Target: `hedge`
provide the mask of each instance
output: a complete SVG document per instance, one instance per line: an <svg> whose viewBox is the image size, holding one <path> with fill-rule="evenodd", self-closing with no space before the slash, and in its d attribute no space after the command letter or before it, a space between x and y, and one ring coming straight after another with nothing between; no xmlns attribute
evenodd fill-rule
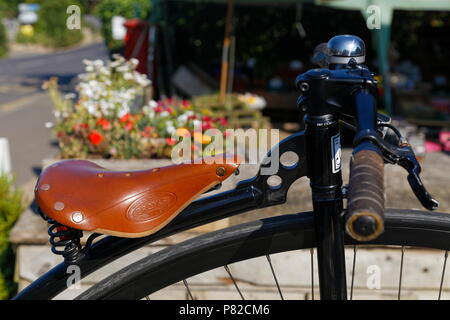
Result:
<svg viewBox="0 0 450 320"><path fill-rule="evenodd" d="M102 34L106 44L111 53L120 51L124 44L123 41L112 39L112 18L115 16L121 16L127 19L135 18L146 19L149 17L151 6L151 1L147 0L103 0L98 5L95 11L96 14L102 23Z"/></svg>
<svg viewBox="0 0 450 320"><path fill-rule="evenodd" d="M13 181L7 175L0 175L0 299L6 299L16 292L16 285L13 280L14 268L14 257L9 240L9 234L15 222L23 210L22 193L14 188L12 185Z"/></svg>

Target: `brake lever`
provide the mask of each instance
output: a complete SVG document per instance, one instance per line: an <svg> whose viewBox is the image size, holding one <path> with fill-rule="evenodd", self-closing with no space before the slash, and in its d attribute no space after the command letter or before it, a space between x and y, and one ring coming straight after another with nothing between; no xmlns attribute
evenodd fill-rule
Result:
<svg viewBox="0 0 450 320"><path fill-rule="evenodd" d="M400 158L398 164L408 171L407 179L410 186L412 190L417 198L426 209L430 210L434 210L438 208L439 202L431 196L424 186L420 176L421 171L421 167L410 145L403 146L411 151Z"/></svg>
<svg viewBox="0 0 450 320"><path fill-rule="evenodd" d="M412 190L417 198L424 207L429 210L433 210L437 209L439 202L431 196L424 186L420 177L421 167L417 159L411 146L404 137L399 137L399 141L398 146L392 144L386 141L384 137L382 138L374 132L366 132L362 131L357 134L354 139L354 145L356 145L363 140L369 140L375 143L381 150L385 162L393 164L398 164L406 170L407 170L408 174L407 180Z"/></svg>

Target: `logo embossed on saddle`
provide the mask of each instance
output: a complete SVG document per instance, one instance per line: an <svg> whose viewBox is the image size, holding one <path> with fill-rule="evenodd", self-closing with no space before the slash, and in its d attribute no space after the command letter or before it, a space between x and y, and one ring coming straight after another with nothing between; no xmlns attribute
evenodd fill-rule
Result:
<svg viewBox="0 0 450 320"><path fill-rule="evenodd" d="M130 220L134 222L146 222L154 220L165 214L168 211L176 204L177 197L174 193L168 192L153 192L153 193L143 196L134 201L128 208L126 217Z"/></svg>

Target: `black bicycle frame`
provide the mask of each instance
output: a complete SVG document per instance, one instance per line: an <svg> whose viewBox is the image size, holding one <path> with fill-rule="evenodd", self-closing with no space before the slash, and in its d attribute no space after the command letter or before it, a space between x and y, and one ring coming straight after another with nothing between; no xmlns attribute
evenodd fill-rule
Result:
<svg viewBox="0 0 450 320"><path fill-rule="evenodd" d="M314 213L314 218L317 243L318 268L321 299L330 300L341 300L346 299L346 282L343 231L344 230L341 215L343 209L341 188L342 184L340 150L340 134L338 121L333 114L306 117L306 133L308 164L310 169L309 174Z"/></svg>
<svg viewBox="0 0 450 320"><path fill-rule="evenodd" d="M368 87L373 90L374 82L370 74L360 71L347 73L338 70L316 69L297 77L297 85L305 94L299 100L299 107L306 110L305 122L306 129L283 140L268 153L268 161L263 161L261 167L270 166L271 156L276 150L280 156L287 151L294 151L299 159L297 166L286 167L280 164L277 174L283 180L282 185L276 188L270 187L267 182L269 176L261 174L261 170L254 178L240 182L235 189L197 200L190 204L183 212L164 228L156 233L142 238L121 238L110 236L98 240L90 246L84 249L76 263L79 267L83 278L108 263L147 244L183 231L237 214L264 207L285 203L288 190L292 183L302 177L307 176L310 180L315 221L321 299L346 299L346 288L343 221L342 186L340 148L340 132L338 120L343 120L343 117L354 119L354 112L349 108L342 107L347 98L355 88ZM67 288L67 263L61 263L42 276L18 294L14 299L50 299Z"/></svg>

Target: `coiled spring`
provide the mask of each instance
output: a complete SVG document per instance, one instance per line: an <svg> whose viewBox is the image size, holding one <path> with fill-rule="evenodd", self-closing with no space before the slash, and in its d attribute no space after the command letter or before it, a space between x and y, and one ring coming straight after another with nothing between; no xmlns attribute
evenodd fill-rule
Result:
<svg viewBox="0 0 450 320"><path fill-rule="evenodd" d="M77 230L66 226L52 219L47 219L50 226L48 229L48 234L50 237L49 241L52 247L51 249L54 254L61 255L64 257L65 262L69 264L74 263L78 260L82 248L80 240L83 235L81 230Z"/></svg>

